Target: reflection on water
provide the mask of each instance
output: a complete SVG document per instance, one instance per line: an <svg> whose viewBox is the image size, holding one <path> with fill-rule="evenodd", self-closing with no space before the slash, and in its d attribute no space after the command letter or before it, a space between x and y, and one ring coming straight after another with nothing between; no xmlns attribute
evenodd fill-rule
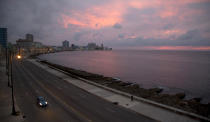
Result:
<svg viewBox="0 0 210 122"><path fill-rule="evenodd" d="M76 51L72 52L64 52L44 55L40 56L42 59L46 59L54 63L62 64L62 65L74 68L88 71L94 73L102 74L106 76L117 77L125 81L136 82L146 87L155 87L159 86L166 88L166 90L170 88L167 92L172 92L178 89L183 90L189 94L197 96L203 97L210 101L210 52L180 51L82 51Z"/></svg>

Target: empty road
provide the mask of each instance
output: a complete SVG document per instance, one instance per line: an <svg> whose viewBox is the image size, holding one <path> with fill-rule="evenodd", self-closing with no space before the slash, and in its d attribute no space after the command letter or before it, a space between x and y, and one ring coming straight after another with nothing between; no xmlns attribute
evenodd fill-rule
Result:
<svg viewBox="0 0 210 122"><path fill-rule="evenodd" d="M130 110L117 105L115 105L103 99L89 93L55 76L41 68L28 61L25 60L21 61L13 61L13 69L14 87L15 93L16 103L19 107L22 113L26 116L25 121L30 122L155 122L153 120ZM36 103L36 96L44 96L47 100L50 105L46 108L40 108Z"/></svg>

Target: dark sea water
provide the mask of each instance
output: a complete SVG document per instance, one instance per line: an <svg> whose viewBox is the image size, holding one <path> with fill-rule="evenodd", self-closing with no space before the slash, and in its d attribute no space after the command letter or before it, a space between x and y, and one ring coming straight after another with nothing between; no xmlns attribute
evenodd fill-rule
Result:
<svg viewBox="0 0 210 122"><path fill-rule="evenodd" d="M159 87L164 88L164 92L172 94L179 92L184 92L187 94L187 98L196 97L203 97L203 103L210 102L210 52L198 51L154 51L119 50L115 51L80 51L64 52L49 54L41 55L40 58L50 61L50 62L60 64L65 66L83 70L90 72L105 75L103 76L117 77L124 81L134 82L139 84L143 87L148 88L155 87Z"/></svg>

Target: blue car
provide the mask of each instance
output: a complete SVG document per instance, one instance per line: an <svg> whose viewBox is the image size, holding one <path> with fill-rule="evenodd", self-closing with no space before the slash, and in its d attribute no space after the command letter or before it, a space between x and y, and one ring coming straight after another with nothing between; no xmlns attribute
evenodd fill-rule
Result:
<svg viewBox="0 0 210 122"><path fill-rule="evenodd" d="M41 107L47 107L48 103L44 98L45 97L40 96L38 97L37 98L37 104Z"/></svg>

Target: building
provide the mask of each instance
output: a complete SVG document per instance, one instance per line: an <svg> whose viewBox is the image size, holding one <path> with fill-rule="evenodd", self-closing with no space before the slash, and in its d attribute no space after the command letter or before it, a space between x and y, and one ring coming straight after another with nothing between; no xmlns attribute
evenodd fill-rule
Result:
<svg viewBox="0 0 210 122"><path fill-rule="evenodd" d="M26 34L26 39L18 39L16 42L18 48L22 48L27 49L31 48L33 45L33 35L31 34Z"/></svg>
<svg viewBox="0 0 210 122"><path fill-rule="evenodd" d="M33 42L33 35L31 34L26 34L26 40Z"/></svg>
<svg viewBox="0 0 210 122"><path fill-rule="evenodd" d="M1 58L3 54L2 48L0 44L0 61L1 59Z"/></svg>
<svg viewBox="0 0 210 122"><path fill-rule="evenodd" d="M2 48L6 48L7 46L7 28L0 28L0 44Z"/></svg>
<svg viewBox="0 0 210 122"><path fill-rule="evenodd" d="M16 42L18 48L23 48L28 49L32 47L33 44L34 43L25 39L18 39Z"/></svg>
<svg viewBox="0 0 210 122"><path fill-rule="evenodd" d="M80 46L73 44L71 46L71 50L79 50L80 48Z"/></svg>
<svg viewBox="0 0 210 122"><path fill-rule="evenodd" d="M62 51L62 47L58 46L52 46L52 47L55 52L59 52Z"/></svg>
<svg viewBox="0 0 210 122"><path fill-rule="evenodd" d="M41 42L33 42L33 47L36 48L42 48L43 46Z"/></svg>
<svg viewBox="0 0 210 122"><path fill-rule="evenodd" d="M95 50L97 47L96 43L88 43L87 47L89 51L90 50Z"/></svg>
<svg viewBox="0 0 210 122"><path fill-rule="evenodd" d="M101 46L101 50L104 50L104 47L102 42Z"/></svg>
<svg viewBox="0 0 210 122"><path fill-rule="evenodd" d="M69 47L69 41L66 40L62 42L62 46L64 49L68 49Z"/></svg>

